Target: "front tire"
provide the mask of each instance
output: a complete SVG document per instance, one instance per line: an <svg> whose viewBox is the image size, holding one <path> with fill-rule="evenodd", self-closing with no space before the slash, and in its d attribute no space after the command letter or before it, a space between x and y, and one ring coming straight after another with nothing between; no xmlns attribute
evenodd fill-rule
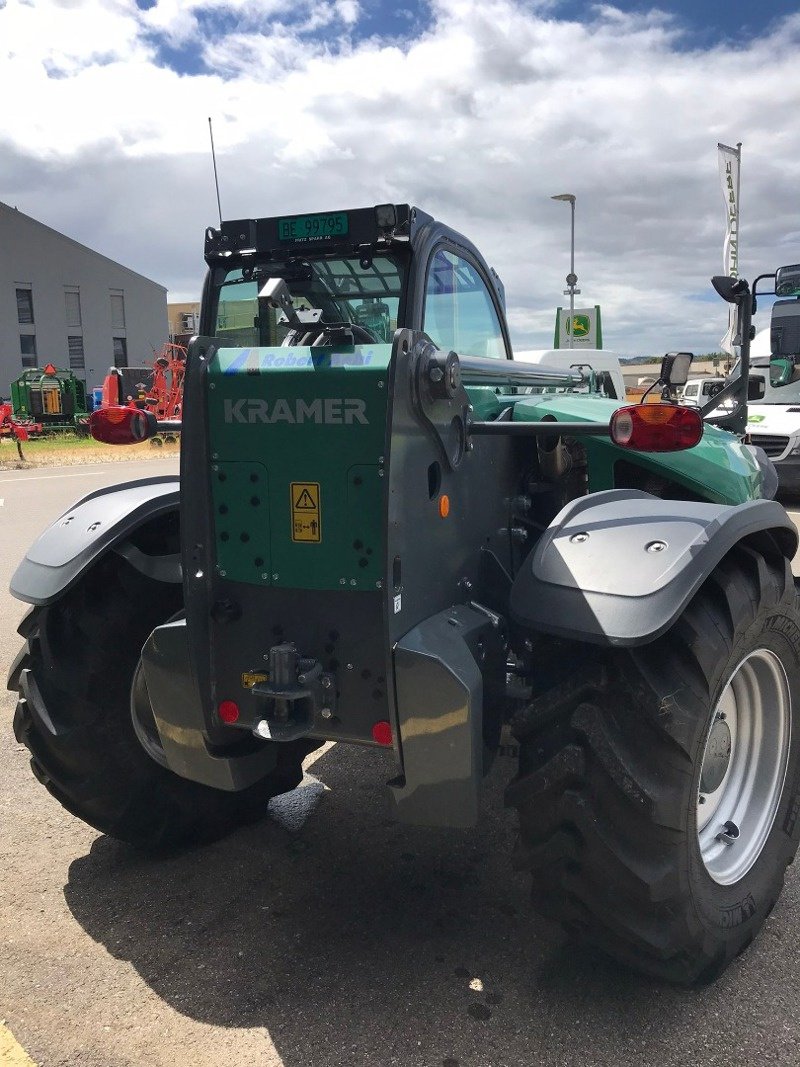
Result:
<svg viewBox="0 0 800 1067"><path fill-rule="evenodd" d="M669 632L648 646L596 654L593 682L577 694L567 713L553 717L545 697L526 711L516 726L521 748L519 774L506 793L520 817L519 863L533 874L533 902L540 911L560 921L573 936L646 973L683 984L699 984L715 979L751 942L775 904L800 835L800 613L789 561L741 546L723 560Z"/></svg>
<svg viewBox="0 0 800 1067"><path fill-rule="evenodd" d="M146 578L113 552L101 560L61 600L30 612L18 630L27 642L10 673L9 686L20 694L13 722L16 739L30 750L32 773L68 811L102 832L142 848L161 849L214 840L242 824L264 816L270 798L295 787L302 778L302 759L314 745L303 741L281 746L277 767L266 777L241 792L223 792L177 776L146 751L132 722L132 689L142 648L150 632L182 608L182 587Z"/></svg>

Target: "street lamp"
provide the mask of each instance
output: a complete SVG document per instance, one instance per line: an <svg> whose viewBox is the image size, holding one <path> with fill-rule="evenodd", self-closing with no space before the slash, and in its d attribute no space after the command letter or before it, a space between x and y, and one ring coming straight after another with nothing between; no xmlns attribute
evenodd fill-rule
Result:
<svg viewBox="0 0 800 1067"><path fill-rule="evenodd" d="M576 294L580 294L580 290L576 288L577 278L574 268L575 226L575 208L576 196L570 193L564 193L551 196L551 199L570 203L571 213L570 273L566 277L568 289L564 291L564 295L570 295L570 314L568 335L569 339L569 348L573 349L574 309L574 298Z"/></svg>

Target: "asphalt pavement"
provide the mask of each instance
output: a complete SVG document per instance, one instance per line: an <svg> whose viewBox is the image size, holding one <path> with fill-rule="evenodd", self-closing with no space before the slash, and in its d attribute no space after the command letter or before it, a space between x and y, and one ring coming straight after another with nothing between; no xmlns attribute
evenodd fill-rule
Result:
<svg viewBox="0 0 800 1067"><path fill-rule="evenodd" d="M106 838L68 815L34 779L11 731L13 698L0 695L0 1016L39 1067L391 1067L522 1067L568 1065L631 1067L713 1067L800 1063L800 885L794 871L758 942L713 986L699 991L678 990L637 977L591 953L569 947L558 930L531 913L525 879L511 868L514 821L502 808L502 786L515 770L511 752L500 757L486 787L480 825L470 832L400 828L387 817L384 782L393 770L387 755L339 745L327 749L311 766L302 788L271 808L268 818L210 847L156 860ZM20 643L14 629L25 609L5 592L15 564L33 538L78 496L111 482L175 470L174 459L143 463L0 473L0 668L3 678Z"/></svg>

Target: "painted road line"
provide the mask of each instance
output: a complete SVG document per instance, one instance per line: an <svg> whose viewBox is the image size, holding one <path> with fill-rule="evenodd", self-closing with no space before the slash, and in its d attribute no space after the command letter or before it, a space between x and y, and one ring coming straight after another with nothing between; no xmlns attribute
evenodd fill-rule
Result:
<svg viewBox="0 0 800 1067"><path fill-rule="evenodd" d="M71 478L82 477L94 477L99 475L105 473L105 470L89 470L78 473L35 476L19 478L0 479L0 484L17 484L21 482ZM112 471L107 472L112 474Z"/></svg>
<svg viewBox="0 0 800 1067"><path fill-rule="evenodd" d="M0 1063L5 1067L38 1067L18 1043L11 1032L4 1024L0 1021Z"/></svg>

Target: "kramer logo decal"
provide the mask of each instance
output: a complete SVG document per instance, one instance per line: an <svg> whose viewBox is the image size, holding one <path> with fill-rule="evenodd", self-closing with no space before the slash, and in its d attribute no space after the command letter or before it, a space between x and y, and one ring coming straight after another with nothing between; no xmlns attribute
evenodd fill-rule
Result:
<svg viewBox="0 0 800 1067"><path fill-rule="evenodd" d="M351 425L355 423L368 426L364 400L355 398L335 398L291 401L280 398L273 401L254 399L224 400L224 421L229 424L271 424L282 423L293 424L312 423L330 425Z"/></svg>

